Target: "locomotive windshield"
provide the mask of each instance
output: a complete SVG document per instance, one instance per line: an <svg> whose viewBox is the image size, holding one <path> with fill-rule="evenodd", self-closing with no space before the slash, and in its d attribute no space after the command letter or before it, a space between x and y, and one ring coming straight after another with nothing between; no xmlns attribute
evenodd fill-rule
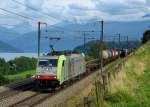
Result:
<svg viewBox="0 0 150 107"><path fill-rule="evenodd" d="M38 65L41 67L49 67L47 66L57 67L57 63L58 59L50 59L48 60L40 60Z"/></svg>
<svg viewBox="0 0 150 107"><path fill-rule="evenodd" d="M49 59L49 64L53 65L51 66L53 67L57 67L57 63L58 59Z"/></svg>
<svg viewBox="0 0 150 107"><path fill-rule="evenodd" d="M48 60L43 60L45 61L39 61L39 65L40 67L44 67L49 65Z"/></svg>

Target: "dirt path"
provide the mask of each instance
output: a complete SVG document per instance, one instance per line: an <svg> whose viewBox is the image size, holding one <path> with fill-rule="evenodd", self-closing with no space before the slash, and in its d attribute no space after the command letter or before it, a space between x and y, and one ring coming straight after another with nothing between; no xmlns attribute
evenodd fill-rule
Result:
<svg viewBox="0 0 150 107"><path fill-rule="evenodd" d="M97 74L97 72L94 73L86 77L80 81L79 81L71 86L67 88L59 93L58 93L55 95L47 99L43 102L35 106L38 107L52 107L64 102L65 102L70 98L73 96L80 95L78 94L82 91L83 93L81 94L86 95L91 88L92 86L89 85L93 82L93 81Z"/></svg>

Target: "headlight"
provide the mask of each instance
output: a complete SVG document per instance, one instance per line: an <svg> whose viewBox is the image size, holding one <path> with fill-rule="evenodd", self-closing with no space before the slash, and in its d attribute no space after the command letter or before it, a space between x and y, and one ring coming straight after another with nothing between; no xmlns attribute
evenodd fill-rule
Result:
<svg viewBox="0 0 150 107"><path fill-rule="evenodd" d="M36 77L37 79L41 77L39 76L38 74Z"/></svg>

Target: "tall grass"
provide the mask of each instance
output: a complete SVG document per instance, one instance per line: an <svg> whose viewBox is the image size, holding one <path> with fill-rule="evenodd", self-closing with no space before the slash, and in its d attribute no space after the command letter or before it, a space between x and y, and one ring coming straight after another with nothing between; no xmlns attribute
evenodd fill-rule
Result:
<svg viewBox="0 0 150 107"><path fill-rule="evenodd" d="M113 88L105 97L105 99L106 107L150 107L150 59L150 42L148 42L148 43L144 45L133 55L129 57L123 68L120 73L119 72L115 79L111 81L111 85Z"/></svg>

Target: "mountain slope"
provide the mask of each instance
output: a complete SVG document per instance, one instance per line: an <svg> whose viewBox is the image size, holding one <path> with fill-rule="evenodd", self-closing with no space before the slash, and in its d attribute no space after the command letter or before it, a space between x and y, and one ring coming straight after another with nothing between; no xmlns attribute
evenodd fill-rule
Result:
<svg viewBox="0 0 150 107"><path fill-rule="evenodd" d="M19 33L20 34L24 34L30 32L34 30L33 27L28 23L30 22L25 22L23 23L18 24L14 26L13 26L12 30Z"/></svg>
<svg viewBox="0 0 150 107"><path fill-rule="evenodd" d="M14 39L20 36L22 35L20 34L15 31L14 30L3 27L0 26L0 41L2 41L8 43Z"/></svg>
<svg viewBox="0 0 150 107"><path fill-rule="evenodd" d="M128 42L128 44L127 46L127 42L121 42L120 44L117 42L116 41L114 45L114 42L106 41L108 42L105 42L106 47L109 49L116 48L117 49L121 48L119 49L124 49L128 47L129 48L136 48L140 46L140 42L138 41L134 41ZM84 45L80 45L75 48L74 47L74 51L84 52L86 54L90 55L91 53L90 46L91 48L92 44L97 43L100 41L91 41L85 44L85 48L84 50Z"/></svg>
<svg viewBox="0 0 150 107"><path fill-rule="evenodd" d="M21 50L9 45L10 44L5 43L1 41L0 42L0 52L23 52Z"/></svg>
<svg viewBox="0 0 150 107"><path fill-rule="evenodd" d="M65 24L58 24L51 26L49 26L47 27L49 31L54 31L52 30L59 31L64 31L64 33L54 32L45 32L45 29L42 30L42 36L60 36L62 39L59 41L55 41L57 42L53 43L56 50L73 49L77 46L83 44L83 33L81 32L76 32L79 31L95 30L97 31L101 29L100 27L100 23L98 22L90 22L87 24L71 24L69 23ZM142 21L136 22L105 22L104 25L104 36L113 36L117 34L117 33L121 33L121 36L130 36L128 37L134 39L138 39L139 40L142 36L143 32L147 29L148 29L149 23L149 21ZM35 52L37 49L37 31L33 31L35 32L30 32L25 34L20 37L16 38L9 43L15 47L22 49L27 52ZM49 49L49 41L46 39L42 38L41 41L42 41L41 46L42 47L41 50L44 51L48 51ZM86 36L89 37L94 37L99 38L100 34L99 32L96 32L92 33L86 33ZM59 25L60 25L62 26L60 27Z"/></svg>

